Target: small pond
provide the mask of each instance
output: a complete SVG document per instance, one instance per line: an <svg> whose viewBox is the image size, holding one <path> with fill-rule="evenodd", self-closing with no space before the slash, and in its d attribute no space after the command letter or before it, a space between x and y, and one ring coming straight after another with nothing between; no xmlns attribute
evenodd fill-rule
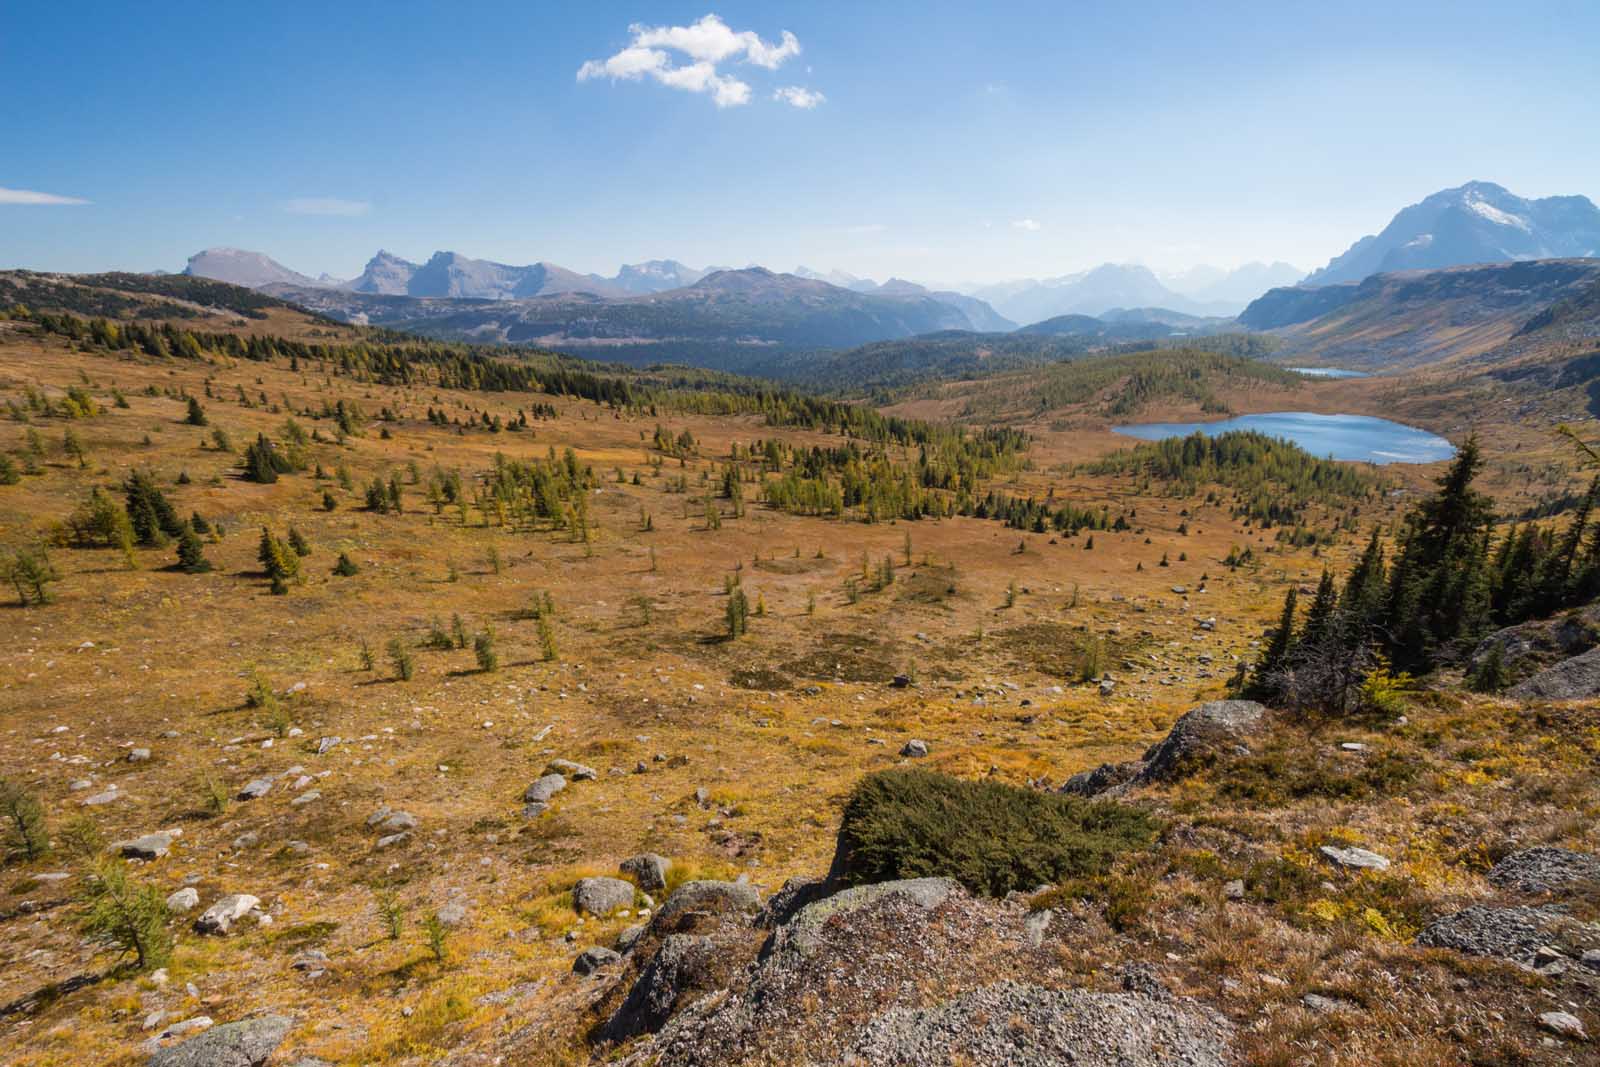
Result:
<svg viewBox="0 0 1600 1067"><path fill-rule="evenodd" d="M1291 441L1313 455L1347 461L1364 461L1377 464L1434 462L1450 458L1456 450L1449 441L1424 430L1380 418L1348 414L1328 415L1304 412L1277 412L1239 416L1222 421L1138 424L1112 427L1115 432L1151 441L1190 435L1197 431L1210 436L1234 430L1248 430Z"/></svg>
<svg viewBox="0 0 1600 1067"><path fill-rule="evenodd" d="M1336 379L1342 379L1365 378L1370 376L1367 372L1329 367L1291 367L1287 370L1309 376Z"/></svg>

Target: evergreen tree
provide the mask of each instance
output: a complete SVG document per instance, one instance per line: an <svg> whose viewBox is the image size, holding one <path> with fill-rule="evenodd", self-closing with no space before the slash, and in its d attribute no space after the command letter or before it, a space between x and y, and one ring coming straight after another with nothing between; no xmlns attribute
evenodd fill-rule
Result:
<svg viewBox="0 0 1600 1067"><path fill-rule="evenodd" d="M332 573L338 576L353 576L359 572L358 567L345 552L341 552Z"/></svg>
<svg viewBox="0 0 1600 1067"><path fill-rule="evenodd" d="M170 538L181 534L183 525L173 508L150 474L145 471L134 471L124 484L127 516L132 525L136 541L141 545L161 547Z"/></svg>
<svg viewBox="0 0 1600 1067"><path fill-rule="evenodd" d="M186 423L193 426L206 426L208 422L204 409L197 398L191 395L188 400Z"/></svg>
<svg viewBox="0 0 1600 1067"><path fill-rule="evenodd" d="M1291 584L1286 594L1278 625L1246 688L1245 694L1253 699L1265 699L1274 696L1278 684L1276 675L1288 664L1289 654L1294 646L1297 588Z"/></svg>
<svg viewBox="0 0 1600 1067"><path fill-rule="evenodd" d="M204 558L204 545L200 537L192 525L186 523L179 537L177 555L179 569L186 573L193 574L208 572L212 569L211 563Z"/></svg>
<svg viewBox="0 0 1600 1067"><path fill-rule="evenodd" d="M311 547L296 527L290 526L288 533L288 543L296 555L303 558L311 555Z"/></svg>

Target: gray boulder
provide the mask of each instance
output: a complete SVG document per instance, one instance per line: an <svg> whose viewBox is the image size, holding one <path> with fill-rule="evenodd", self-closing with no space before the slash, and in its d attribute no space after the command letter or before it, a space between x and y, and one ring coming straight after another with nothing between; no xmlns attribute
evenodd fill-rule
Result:
<svg viewBox="0 0 1600 1067"><path fill-rule="evenodd" d="M1205 703L1191 710L1177 720L1165 738L1150 747L1139 760L1116 765L1107 764L1072 777L1062 788L1063 792L1092 796L1108 793L1119 794L1140 786L1174 781L1219 757L1247 753L1247 742L1261 727L1266 708L1257 702L1242 700L1224 700Z"/></svg>
<svg viewBox="0 0 1600 1067"><path fill-rule="evenodd" d="M608 915L620 909L631 907L634 899L635 888L633 884L620 879L607 877L582 878L575 884L572 892L574 908L581 914L585 913L600 916Z"/></svg>
<svg viewBox="0 0 1600 1067"><path fill-rule="evenodd" d="M709 936L677 934L665 938L656 952L645 965L622 1003L601 1028L600 1035L605 1041L620 1041L659 1030L679 1007L703 993L726 987L734 967L733 957L717 939Z"/></svg>
<svg viewBox="0 0 1600 1067"><path fill-rule="evenodd" d="M1536 620L1499 630L1483 638L1470 654L1466 670L1469 675L1479 669L1495 650L1499 651L1502 665L1513 681L1520 681L1559 661L1587 652L1600 644L1600 602L1568 612L1555 618Z"/></svg>
<svg viewBox="0 0 1600 1067"><path fill-rule="evenodd" d="M599 946L594 946L577 955L573 965L573 971L580 975L587 976L605 967L615 964L621 960L621 955L614 950Z"/></svg>
<svg viewBox="0 0 1600 1067"><path fill-rule="evenodd" d="M198 891L192 887L184 887L170 894L165 901L165 906L168 912L174 914L185 914L198 906L199 900Z"/></svg>
<svg viewBox="0 0 1600 1067"><path fill-rule="evenodd" d="M929 754L929 747L926 742L919 739L911 739L904 744L900 751L900 756L908 758L926 758Z"/></svg>
<svg viewBox="0 0 1600 1067"><path fill-rule="evenodd" d="M815 952L818 942L818 933L824 924L890 897L900 898L928 911L935 909L954 893L961 893L960 885L953 879L929 877L890 881L852 887L810 903L802 908L787 922L779 926L762 950L763 958L778 950L788 950L807 956Z"/></svg>
<svg viewBox="0 0 1600 1067"><path fill-rule="evenodd" d="M1595 648L1537 673L1507 690L1509 696L1519 699L1574 700L1600 698L1600 648Z"/></svg>
<svg viewBox="0 0 1600 1067"><path fill-rule="evenodd" d="M226 934L234 923L248 914L261 903L257 897L247 894L230 894L209 907L196 921L194 927L198 934Z"/></svg>
<svg viewBox="0 0 1600 1067"><path fill-rule="evenodd" d="M744 883L707 880L683 882L652 916L651 929L657 934L676 930L687 918L705 915L725 916L729 915L750 916L760 909L759 898L754 888Z"/></svg>
<svg viewBox="0 0 1600 1067"><path fill-rule="evenodd" d="M620 863L620 870L625 874L632 876L639 888L647 892L655 892L666 888L666 879L672 865L671 860L658 854L646 852L630 857Z"/></svg>
<svg viewBox="0 0 1600 1067"><path fill-rule="evenodd" d="M238 793L236 799L243 801L257 799L265 795L271 790L273 782L271 778L259 778L247 782Z"/></svg>
<svg viewBox="0 0 1600 1067"><path fill-rule="evenodd" d="M278 1015L268 1015L212 1027L200 1035L176 1045L155 1052L148 1061L149 1067L262 1067L284 1039L292 1025L290 1018Z"/></svg>
<svg viewBox="0 0 1600 1067"><path fill-rule="evenodd" d="M555 795L567 786L567 779L559 774L551 773L543 776L536 780L527 787L522 798L525 803L548 803Z"/></svg>
<svg viewBox="0 0 1600 1067"><path fill-rule="evenodd" d="M145 860L153 860L166 855L174 840L173 834L166 832L154 832L134 839L115 843L112 848L126 858Z"/></svg>
<svg viewBox="0 0 1600 1067"><path fill-rule="evenodd" d="M574 781L585 781L597 779L598 772L593 768L565 759L555 759L550 762L546 769L546 774L558 774Z"/></svg>
<svg viewBox="0 0 1600 1067"><path fill-rule="evenodd" d="M1390 867L1391 861L1387 858L1369 850L1357 847L1343 848L1325 845L1320 847L1319 851L1323 858L1336 866L1347 869L1359 869L1383 871Z"/></svg>
<svg viewBox="0 0 1600 1067"><path fill-rule="evenodd" d="M1141 763L1135 761L1121 764L1104 763L1095 768L1072 775L1061 787L1060 792L1089 797L1098 795L1130 781L1142 767Z"/></svg>
<svg viewBox="0 0 1600 1067"><path fill-rule="evenodd" d="M1150 748L1144 755L1145 766L1138 776L1141 783L1171 781L1181 776L1192 765L1222 754L1246 750L1244 741L1258 729L1266 710L1259 702L1242 700L1211 701L1189 711L1176 722L1165 739Z"/></svg>

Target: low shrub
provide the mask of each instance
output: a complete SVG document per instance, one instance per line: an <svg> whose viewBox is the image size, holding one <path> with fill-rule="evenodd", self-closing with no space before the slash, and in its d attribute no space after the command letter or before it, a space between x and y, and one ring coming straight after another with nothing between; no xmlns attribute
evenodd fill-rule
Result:
<svg viewBox="0 0 1600 1067"><path fill-rule="evenodd" d="M952 877L974 894L999 897L1010 891L1031 891L1040 885L1104 873L1118 854L1150 844L1157 830L1149 814L1119 804L1024 789L995 782L974 782L922 770L893 770L868 775L857 784L845 806L833 873L851 884L930 876Z"/></svg>

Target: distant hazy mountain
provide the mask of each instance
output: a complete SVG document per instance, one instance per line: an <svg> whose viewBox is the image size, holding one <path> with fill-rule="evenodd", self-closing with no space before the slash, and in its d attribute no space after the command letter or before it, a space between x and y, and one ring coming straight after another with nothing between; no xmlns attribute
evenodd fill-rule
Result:
<svg viewBox="0 0 1600 1067"><path fill-rule="evenodd" d="M631 293L648 293L665 291L693 284L706 276L711 271L692 268L675 260L651 260L642 263L623 265L616 277L610 280L614 285Z"/></svg>
<svg viewBox="0 0 1600 1067"><path fill-rule="evenodd" d="M1043 336L1100 338L1111 341L1152 340L1217 333L1232 327L1232 320L1225 317L1204 317L1189 315L1162 308L1118 309L1096 316L1073 314L1059 316L1019 328L1016 333Z"/></svg>
<svg viewBox="0 0 1600 1067"><path fill-rule="evenodd" d="M364 273L347 287L353 291L378 294L469 299L507 300L570 292L590 292L600 295L625 295L627 290L602 277L580 274L543 262L521 267L466 257L454 252L441 251L419 266L382 251L369 262Z"/></svg>
<svg viewBox="0 0 1600 1067"><path fill-rule="evenodd" d="M835 269L824 273L800 265L793 272L794 276L810 280L824 281L830 284L860 292L874 292L880 287L870 279L860 278L844 271Z"/></svg>
<svg viewBox="0 0 1600 1067"><path fill-rule="evenodd" d="M1146 267L1129 264L1104 264L1088 271L1049 279L1025 279L978 288L970 294L984 300L1003 316L1022 323L1034 323L1064 315L1097 316L1113 308L1158 307L1198 315L1231 314L1239 309L1223 304L1192 299L1170 290Z"/></svg>
<svg viewBox="0 0 1600 1067"><path fill-rule="evenodd" d="M225 282L250 288L259 288L273 284L316 286L328 284L287 268L261 253L232 248L221 247L204 250L190 257L182 274Z"/></svg>
<svg viewBox="0 0 1600 1067"><path fill-rule="evenodd" d="M1209 305L1232 305L1230 313L1236 313L1250 302L1271 289L1295 284L1306 275L1304 270L1280 261L1269 264L1254 261L1231 271L1208 265L1196 266L1184 271L1162 275L1159 280L1169 289L1189 299Z"/></svg>
<svg viewBox="0 0 1600 1067"><path fill-rule="evenodd" d="M926 292L859 293L819 281L750 268L715 272L692 285L655 293L608 298L589 289L499 300L388 295L322 287L278 285L271 293L341 321L387 326L443 339L535 344L610 358L652 361L669 359L728 369L743 369L779 350L839 348L945 330L973 331L974 324L967 311Z"/></svg>
<svg viewBox="0 0 1600 1067"><path fill-rule="evenodd" d="M1016 328L1017 323L998 314L986 301L954 291L935 291L919 284L896 278L892 278L876 287L856 291L873 292L882 295L924 295L961 310L971 324L970 329L980 332L1005 332Z"/></svg>
<svg viewBox="0 0 1600 1067"><path fill-rule="evenodd" d="M1489 182L1473 182L1436 193L1400 211L1379 235L1362 237L1351 248L1305 279L1304 285L1317 286L1362 280L1374 274L1415 269L1432 269L1460 265L1540 259L1600 256L1600 209L1583 195L1527 200Z"/></svg>
<svg viewBox="0 0 1600 1067"><path fill-rule="evenodd" d="M367 264L362 274L345 286L349 289L356 292L386 295L407 295L409 283L419 268L417 264L405 260L381 249Z"/></svg>

